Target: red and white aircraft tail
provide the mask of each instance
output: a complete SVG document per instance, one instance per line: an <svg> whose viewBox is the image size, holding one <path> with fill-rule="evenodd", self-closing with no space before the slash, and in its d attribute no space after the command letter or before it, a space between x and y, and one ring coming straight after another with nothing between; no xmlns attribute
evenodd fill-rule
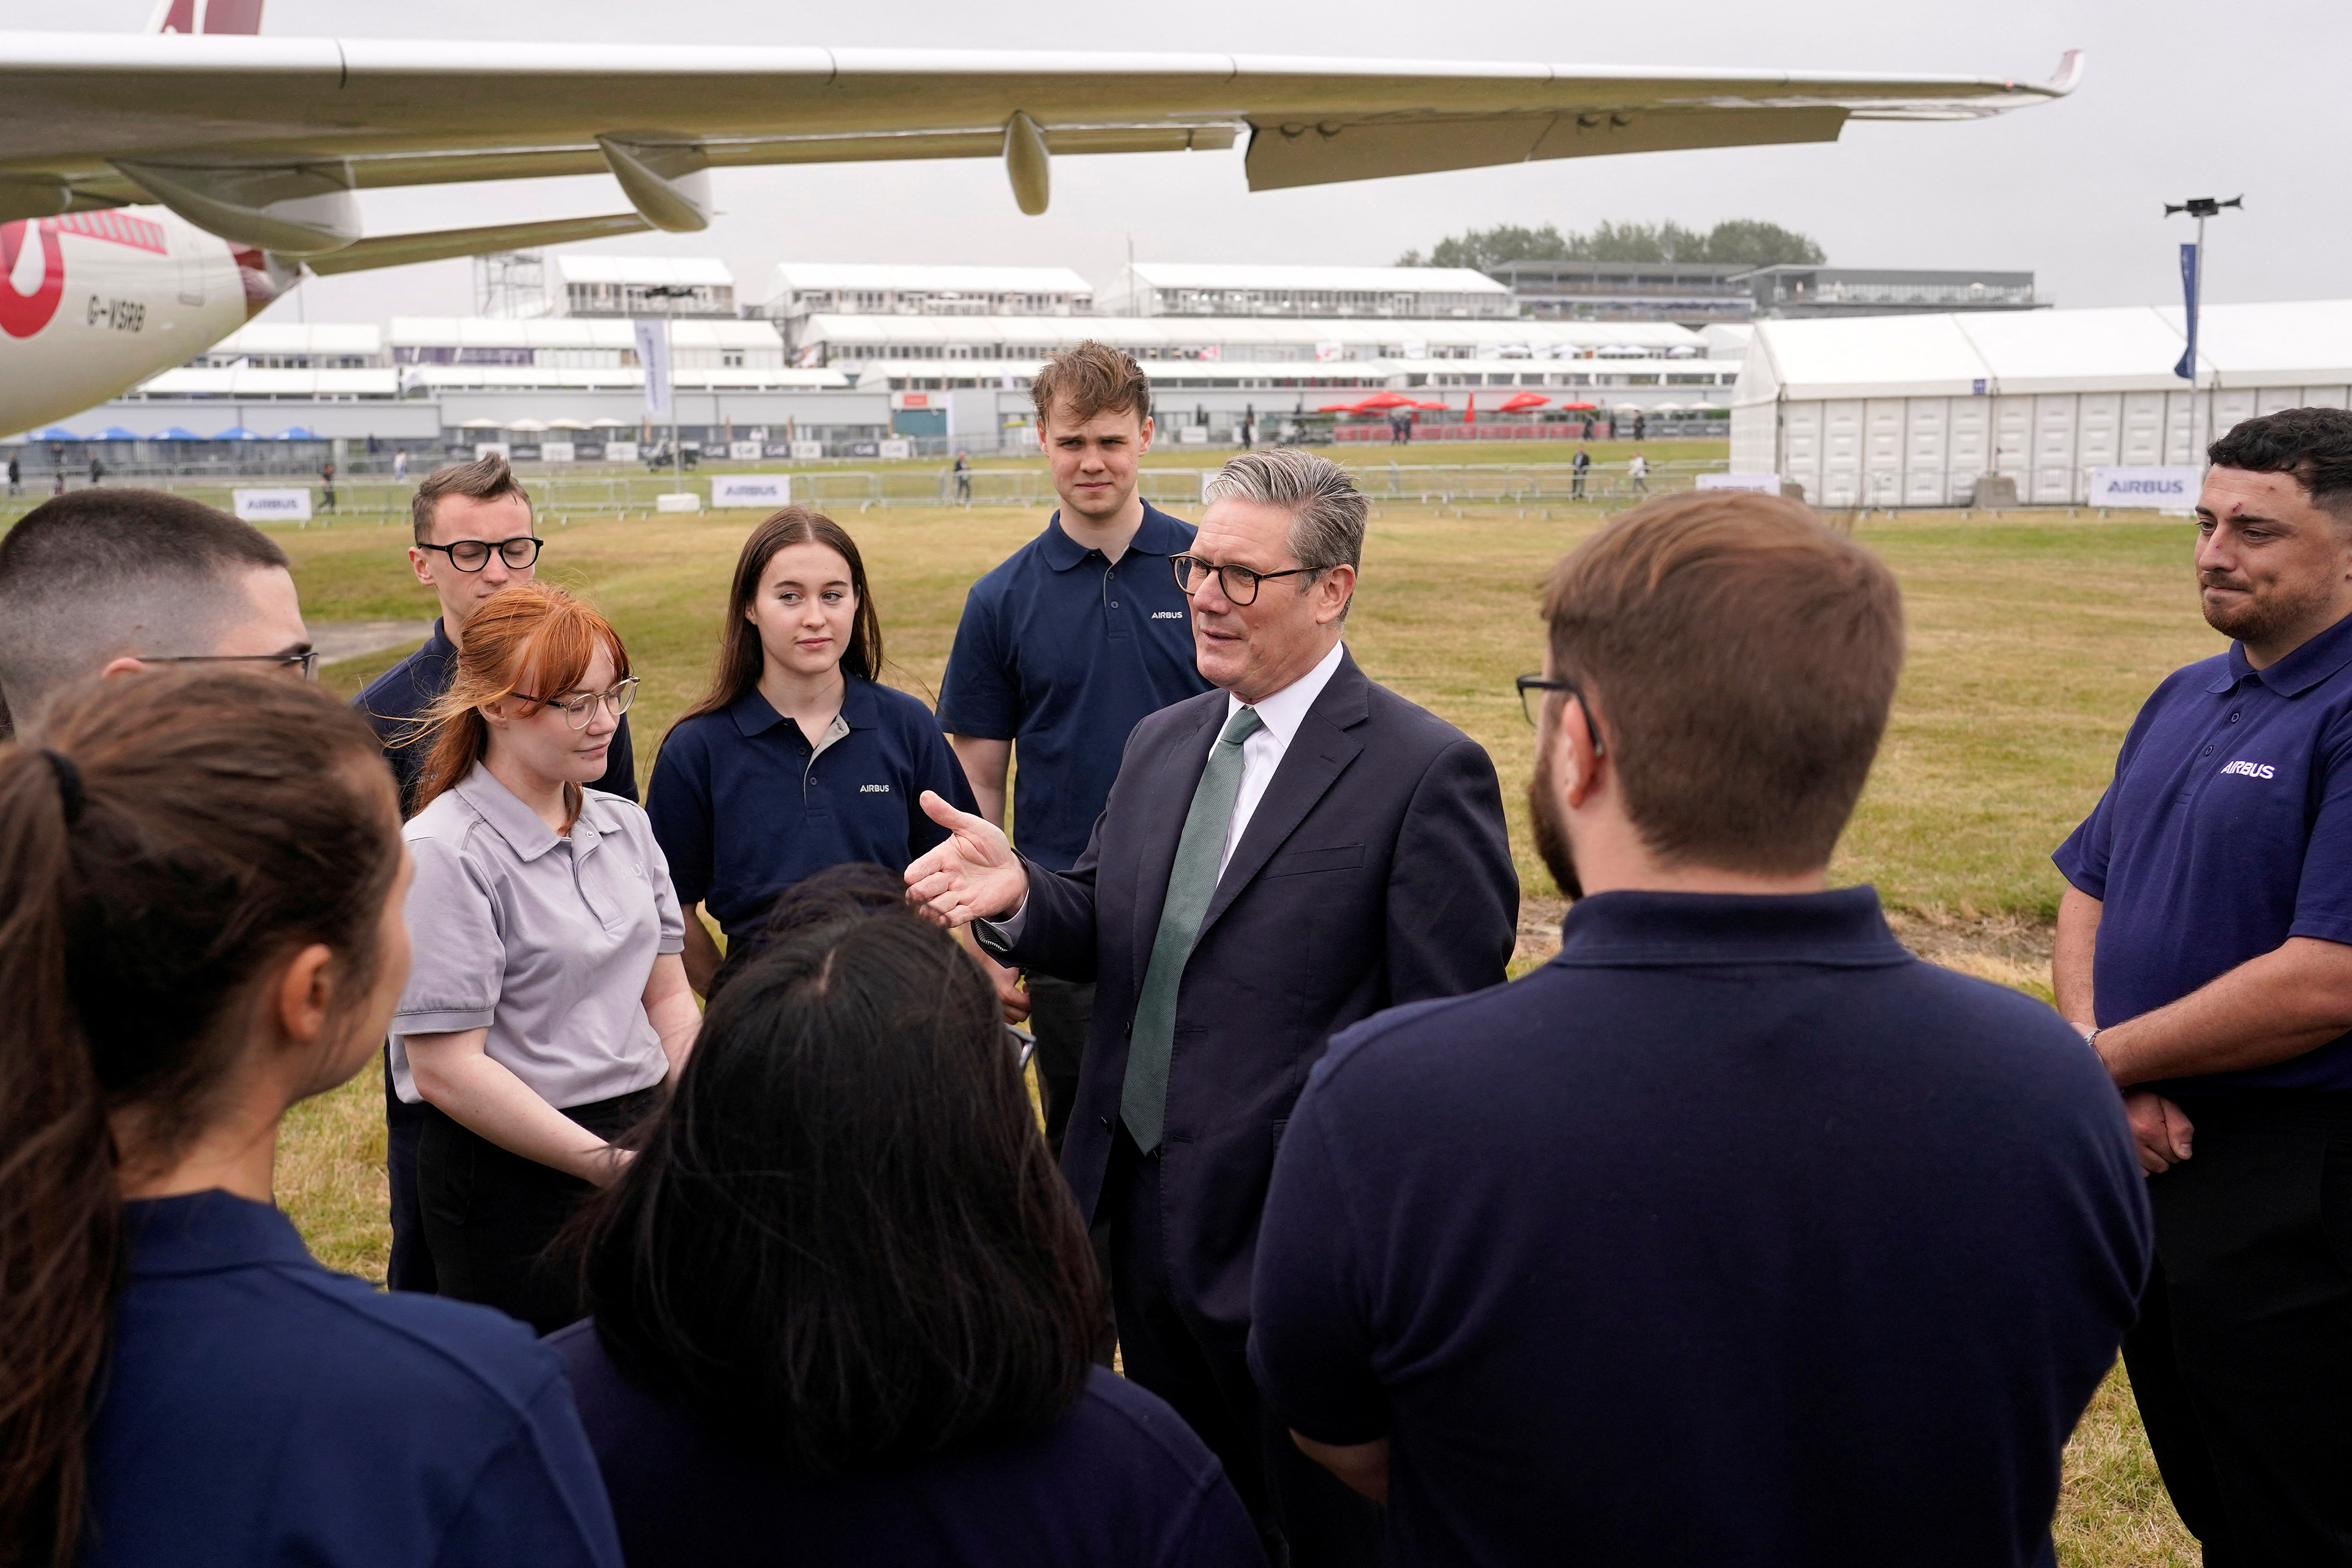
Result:
<svg viewBox="0 0 2352 1568"><path fill-rule="evenodd" d="M159 0L146 30L150 33L258 35L265 0Z"/></svg>

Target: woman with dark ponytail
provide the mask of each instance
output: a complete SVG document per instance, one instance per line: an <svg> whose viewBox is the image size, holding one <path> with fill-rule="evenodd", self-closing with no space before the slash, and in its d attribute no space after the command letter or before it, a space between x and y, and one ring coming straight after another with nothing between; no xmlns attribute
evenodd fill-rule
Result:
<svg viewBox="0 0 2352 1568"><path fill-rule="evenodd" d="M618 1563L609 1513L555 1357L499 1314L430 1298L386 1295L317 1265L270 1197L277 1128L291 1104L340 1084L372 1059L410 967L401 900L408 875L389 781L366 726L317 689L239 672L132 674L81 689L49 709L42 750L0 744L0 1565L265 1563Z"/></svg>

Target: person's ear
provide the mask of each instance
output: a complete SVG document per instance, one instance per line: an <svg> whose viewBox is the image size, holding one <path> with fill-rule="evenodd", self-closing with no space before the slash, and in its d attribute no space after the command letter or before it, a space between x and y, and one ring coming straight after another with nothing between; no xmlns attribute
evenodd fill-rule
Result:
<svg viewBox="0 0 2352 1568"><path fill-rule="evenodd" d="M1348 607L1356 586L1356 568L1350 565L1339 564L1328 569L1317 579L1318 602L1315 617L1318 626L1336 622Z"/></svg>
<svg viewBox="0 0 2352 1568"><path fill-rule="evenodd" d="M430 553L420 548L413 545L406 551L414 574L418 583L428 587L436 587L430 571Z"/></svg>
<svg viewBox="0 0 2352 1568"><path fill-rule="evenodd" d="M1139 457L1150 450L1155 426L1152 417L1147 415L1140 423L1137 452Z"/></svg>
<svg viewBox="0 0 2352 1568"><path fill-rule="evenodd" d="M141 672L149 667L141 660L131 656L120 656L109 661L100 671L101 678L110 678L120 675Z"/></svg>
<svg viewBox="0 0 2352 1568"><path fill-rule="evenodd" d="M1553 768L1559 790L1571 808L1581 808L1599 791L1603 760L1591 726L1589 708L1585 702L1563 699L1554 731Z"/></svg>
<svg viewBox="0 0 2352 1568"><path fill-rule="evenodd" d="M335 1002L332 950L321 943L312 943L298 951L283 970L274 989L273 1020L282 1038L290 1047L304 1049L316 1047L324 1037Z"/></svg>

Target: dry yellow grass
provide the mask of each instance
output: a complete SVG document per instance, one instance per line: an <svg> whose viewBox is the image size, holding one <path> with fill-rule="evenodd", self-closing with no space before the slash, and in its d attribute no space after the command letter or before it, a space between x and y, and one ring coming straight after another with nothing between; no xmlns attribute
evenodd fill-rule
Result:
<svg viewBox="0 0 2352 1568"><path fill-rule="evenodd" d="M2136 706L2166 671L2218 647L2188 593L2186 524L2040 515L1970 520L1940 515L1862 521L1857 535L1887 558L1906 585L1911 653L1885 751L1834 868L1839 879L1875 882L1907 942L1937 961L2046 998L2048 922L2061 886L2046 857L2097 796ZM1534 593L1547 565L1602 521L1597 510L1380 507L1375 511L1349 644L1373 677L1446 716L1487 745L1501 772L1523 883L1532 894L1519 962L1535 962L1546 944L1550 888L1528 848L1524 797L1532 746L1510 679L1541 662ZM706 679L733 555L752 518L709 518L579 524L552 531L542 571L591 595L620 625L646 685L634 718L641 769L649 769L656 738ZM1043 512L982 509L846 516L869 563L898 684L925 695L936 689L966 585L1043 525ZM2165 1500L2120 1373L2109 1380L2071 1444L2057 1529L2061 1562L2070 1568L2137 1568L2197 1562L2197 1552ZM280 1147L280 1197L324 1259L380 1279L385 1247L380 1085L373 1071L296 1112ZM400 530L365 526L281 534L296 558L307 612L315 621L419 617L433 612L399 562ZM399 656L389 653L332 668L328 679L347 692Z"/></svg>

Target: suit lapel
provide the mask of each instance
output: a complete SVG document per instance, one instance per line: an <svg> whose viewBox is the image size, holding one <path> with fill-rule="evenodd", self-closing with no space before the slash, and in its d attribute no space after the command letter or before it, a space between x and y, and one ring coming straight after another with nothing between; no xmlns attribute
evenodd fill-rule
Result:
<svg viewBox="0 0 2352 1568"><path fill-rule="evenodd" d="M1145 975L1189 805L1201 780L1214 736L1220 731L1228 708L1223 692L1214 692L1198 700L1201 710L1196 723L1180 730L1154 765L1147 810L1141 814L1137 834L1136 909L1132 932L1134 980L1139 988Z"/></svg>
<svg viewBox="0 0 2352 1568"><path fill-rule="evenodd" d="M1363 748L1347 731L1365 718L1367 679L1345 653L1341 662L1299 726L1217 885L1200 930L1202 937L1301 823Z"/></svg>

